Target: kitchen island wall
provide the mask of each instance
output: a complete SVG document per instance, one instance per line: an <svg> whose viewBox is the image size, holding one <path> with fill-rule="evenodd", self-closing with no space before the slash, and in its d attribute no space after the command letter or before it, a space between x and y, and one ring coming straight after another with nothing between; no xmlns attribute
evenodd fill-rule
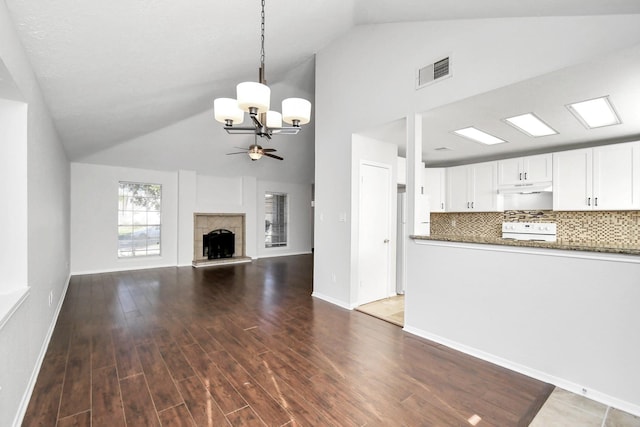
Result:
<svg viewBox="0 0 640 427"><path fill-rule="evenodd" d="M536 378L640 416L640 371L636 368L640 357L640 345L636 325L640 324L640 311L636 308L640 297L640 256L518 247L413 239L407 246L407 280L405 306L405 330L447 346Z"/></svg>

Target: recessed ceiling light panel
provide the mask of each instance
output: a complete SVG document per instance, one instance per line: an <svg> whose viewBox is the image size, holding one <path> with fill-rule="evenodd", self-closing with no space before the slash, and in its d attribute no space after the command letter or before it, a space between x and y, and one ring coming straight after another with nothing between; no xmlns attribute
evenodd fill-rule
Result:
<svg viewBox="0 0 640 427"><path fill-rule="evenodd" d="M467 127L467 128L456 130L452 132L463 137L483 144L490 145L498 144L508 142L473 127Z"/></svg>
<svg viewBox="0 0 640 427"><path fill-rule="evenodd" d="M610 101L608 95L603 97L584 101L567 105L567 107L582 124L589 129L590 129L620 124L621 121Z"/></svg>
<svg viewBox="0 0 640 427"><path fill-rule="evenodd" d="M535 137L547 136L559 133L549 126L534 114L532 112L520 115L504 119L504 121L511 125L520 131L530 136Z"/></svg>

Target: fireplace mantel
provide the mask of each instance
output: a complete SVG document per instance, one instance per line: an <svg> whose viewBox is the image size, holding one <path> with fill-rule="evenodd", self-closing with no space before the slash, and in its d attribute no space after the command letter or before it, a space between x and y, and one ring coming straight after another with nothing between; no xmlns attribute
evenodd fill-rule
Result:
<svg viewBox="0 0 640 427"><path fill-rule="evenodd" d="M194 238L193 267L199 267L217 265L232 264L246 262L250 262L252 259L246 256L245 219L245 213L194 213ZM209 260L203 253L203 235L217 229L224 229L232 231L235 235L235 255L231 258L225 258Z"/></svg>

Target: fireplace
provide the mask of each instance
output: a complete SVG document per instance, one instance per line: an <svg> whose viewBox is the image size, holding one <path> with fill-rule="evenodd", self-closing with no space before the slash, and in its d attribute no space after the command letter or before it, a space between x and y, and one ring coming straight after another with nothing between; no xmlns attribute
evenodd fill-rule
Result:
<svg viewBox="0 0 640 427"><path fill-rule="evenodd" d="M233 257L235 250L235 235L232 231L225 229L217 229L203 235L203 244L202 248L203 252L203 256L210 260L212 259L227 258Z"/></svg>
<svg viewBox="0 0 640 427"><path fill-rule="evenodd" d="M245 213L194 213L193 266L197 268L218 265L232 264L244 262L251 262L251 258L246 256L245 225Z"/></svg>

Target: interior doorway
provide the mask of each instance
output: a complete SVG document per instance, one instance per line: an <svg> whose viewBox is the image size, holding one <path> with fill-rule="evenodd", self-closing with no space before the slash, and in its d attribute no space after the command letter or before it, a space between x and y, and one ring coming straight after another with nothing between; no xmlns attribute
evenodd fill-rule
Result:
<svg viewBox="0 0 640 427"><path fill-rule="evenodd" d="M395 293L395 289L392 290L391 269L391 215L392 175L391 165L363 162L360 168L359 228L358 263L359 278L358 295L358 301L359 305L386 298Z"/></svg>

